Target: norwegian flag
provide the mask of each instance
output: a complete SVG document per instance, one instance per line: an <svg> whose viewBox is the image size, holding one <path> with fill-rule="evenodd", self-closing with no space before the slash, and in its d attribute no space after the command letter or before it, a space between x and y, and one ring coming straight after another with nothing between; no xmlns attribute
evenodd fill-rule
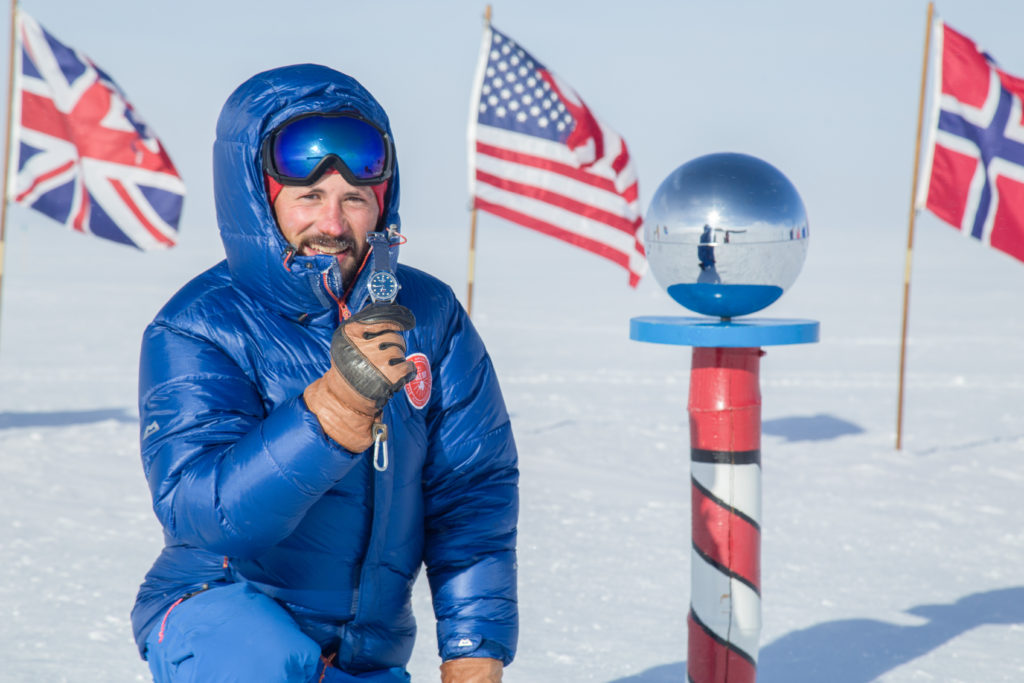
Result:
<svg viewBox="0 0 1024 683"><path fill-rule="evenodd" d="M81 53L62 44L20 9L17 14L16 76L11 153L17 172L12 178L7 196L15 201L29 206L74 230L147 250L174 246L186 187L159 141L146 126L110 77Z"/></svg>
<svg viewBox="0 0 1024 683"><path fill-rule="evenodd" d="M1022 108L1024 81L1005 72L970 39L937 20L934 27L935 50L933 60L934 106L936 110L916 205L925 208L965 234L1024 261L1024 112Z"/></svg>
<svg viewBox="0 0 1024 683"><path fill-rule="evenodd" d="M629 284L635 288L646 269L642 237L636 173L624 140L598 120L575 91L505 34L489 26L485 30L471 104L469 178L474 207L573 244L619 264L629 272Z"/></svg>

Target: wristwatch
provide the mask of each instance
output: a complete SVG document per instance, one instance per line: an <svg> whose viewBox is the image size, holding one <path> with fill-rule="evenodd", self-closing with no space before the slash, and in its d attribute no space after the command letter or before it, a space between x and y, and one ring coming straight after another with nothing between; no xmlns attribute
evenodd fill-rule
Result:
<svg viewBox="0 0 1024 683"><path fill-rule="evenodd" d="M373 232L366 235L372 249L372 270L367 285L370 298L373 303L393 303L401 287L392 271L388 236L382 232Z"/></svg>

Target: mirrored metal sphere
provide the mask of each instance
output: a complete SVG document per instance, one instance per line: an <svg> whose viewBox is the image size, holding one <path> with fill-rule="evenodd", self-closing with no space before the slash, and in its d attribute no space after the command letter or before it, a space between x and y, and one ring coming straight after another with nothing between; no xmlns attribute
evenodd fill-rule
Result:
<svg viewBox="0 0 1024 683"><path fill-rule="evenodd" d="M792 183L777 168L753 156L734 153L716 153L696 158L673 171L658 187L645 218L644 232L647 257L655 278L679 304L698 313L727 318L757 312L775 301L795 280L802 267L808 244L808 224L804 204Z"/></svg>

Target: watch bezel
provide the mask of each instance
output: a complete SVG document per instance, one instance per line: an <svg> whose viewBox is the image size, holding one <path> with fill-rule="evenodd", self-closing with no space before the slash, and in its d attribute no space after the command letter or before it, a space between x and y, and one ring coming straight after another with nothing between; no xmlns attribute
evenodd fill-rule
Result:
<svg viewBox="0 0 1024 683"><path fill-rule="evenodd" d="M400 288L397 278L394 274L386 270L376 270L371 273L367 287L369 291L371 299L375 302L393 302ZM388 280L388 285L391 290L390 296L379 296L376 291L375 282L379 277Z"/></svg>

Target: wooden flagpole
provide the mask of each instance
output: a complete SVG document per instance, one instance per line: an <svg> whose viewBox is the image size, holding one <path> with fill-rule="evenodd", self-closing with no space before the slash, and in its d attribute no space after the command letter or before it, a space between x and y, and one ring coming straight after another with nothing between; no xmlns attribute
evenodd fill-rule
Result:
<svg viewBox="0 0 1024 683"><path fill-rule="evenodd" d="M924 47L924 54L919 99L911 197L910 206L903 292L903 300L899 364L897 419L895 449L901 451L904 395L904 386L909 300L914 233L916 214L916 198L918 187L918 182L922 127L931 36L932 32L933 2L929 1L927 8L926 31Z"/></svg>
<svg viewBox="0 0 1024 683"><path fill-rule="evenodd" d="M472 317L473 291L475 276L476 236L477 226L477 219L478 211L474 203L471 212L471 218L468 263L467 286L467 303L466 307L468 316ZM491 5L487 4L485 10L485 26L489 26L491 22Z"/></svg>
<svg viewBox="0 0 1024 683"><path fill-rule="evenodd" d="M6 117L5 153L2 177L2 207L0 207L0 309L2 306L5 234L8 205L8 188L10 165L13 122L14 79L17 31L17 0L11 0L8 84L7 112Z"/></svg>
<svg viewBox="0 0 1024 683"><path fill-rule="evenodd" d="M474 205L471 211L470 240L469 243L468 268L467 285L467 313L471 319L472 314L473 292L475 264L477 216L477 209Z"/></svg>

